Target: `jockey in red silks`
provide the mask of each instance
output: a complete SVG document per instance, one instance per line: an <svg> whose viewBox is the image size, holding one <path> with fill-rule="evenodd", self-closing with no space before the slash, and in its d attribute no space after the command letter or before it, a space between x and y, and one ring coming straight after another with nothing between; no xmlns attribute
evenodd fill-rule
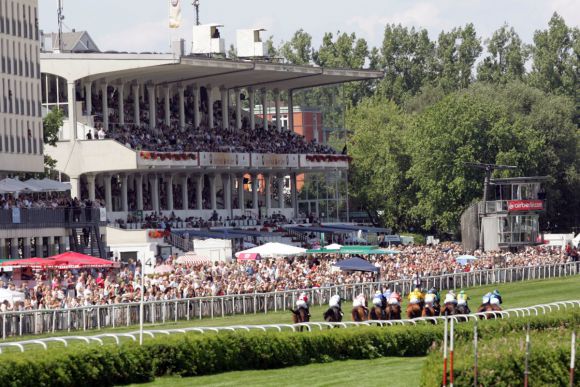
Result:
<svg viewBox="0 0 580 387"><path fill-rule="evenodd" d="M297 314L300 308L304 308L306 311L309 317L310 317L308 301L308 296L303 291L299 296L297 301L296 302L296 308L294 312Z"/></svg>

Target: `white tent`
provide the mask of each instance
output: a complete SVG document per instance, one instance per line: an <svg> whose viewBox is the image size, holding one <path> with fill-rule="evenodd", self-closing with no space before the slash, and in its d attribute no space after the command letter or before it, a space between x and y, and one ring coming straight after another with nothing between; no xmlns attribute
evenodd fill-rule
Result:
<svg viewBox="0 0 580 387"><path fill-rule="evenodd" d="M41 180L35 179L30 179L24 182L28 186L42 192L63 192L67 191L71 189L70 183L64 183L57 181L51 180L46 178Z"/></svg>
<svg viewBox="0 0 580 387"><path fill-rule="evenodd" d="M29 192L39 192L39 190L34 188L35 187L30 187L25 183L15 179L7 178L0 181L0 193L6 193Z"/></svg>
<svg viewBox="0 0 580 387"><path fill-rule="evenodd" d="M324 249L329 250L340 250L342 246L342 245L334 243L329 245L328 245L324 247Z"/></svg>
<svg viewBox="0 0 580 387"><path fill-rule="evenodd" d="M255 247L236 253L235 256L237 257L241 254L259 254L263 258L283 257L288 256L299 255L305 253L306 249L299 247L284 244L275 242L271 242L260 246Z"/></svg>

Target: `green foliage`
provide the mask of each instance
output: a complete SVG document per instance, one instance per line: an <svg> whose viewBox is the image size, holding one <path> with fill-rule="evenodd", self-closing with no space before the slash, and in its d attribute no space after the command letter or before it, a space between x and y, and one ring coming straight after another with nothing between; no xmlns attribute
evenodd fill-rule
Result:
<svg viewBox="0 0 580 387"><path fill-rule="evenodd" d="M283 44L280 49L280 53L290 64L299 65L306 65L310 63L312 58L312 36L301 29L296 31L291 40Z"/></svg>
<svg viewBox="0 0 580 387"><path fill-rule="evenodd" d="M52 109L46 116L43 120L43 124L44 144L55 146L58 139L58 130L62 127L63 123L64 116L63 112L59 109Z"/></svg>

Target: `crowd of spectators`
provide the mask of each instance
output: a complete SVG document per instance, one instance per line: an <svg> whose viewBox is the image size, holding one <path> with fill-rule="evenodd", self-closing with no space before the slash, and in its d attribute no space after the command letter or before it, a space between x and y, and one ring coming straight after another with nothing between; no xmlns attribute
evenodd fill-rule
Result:
<svg viewBox="0 0 580 387"><path fill-rule="evenodd" d="M335 256L307 256L283 259L265 259L257 261L224 262L189 265L176 264L172 256L164 261L159 258L153 274L145 276L145 300L172 300L182 298L236 294L247 294L323 287L331 285L350 284L374 281L376 277L368 273L336 271L332 266L340 258ZM119 269L77 270L55 272L51 274L44 272L37 273L28 281L13 281L7 273L0 272L0 287L25 292L25 301L12 304L7 301L0 305L0 310L26 310L44 308L70 308L78 306L109 304L138 301L141 296L141 267L132 260ZM531 247L517 253L474 253L478 258L473 264L463 265L455 261L461 250L457 245L445 245L438 246L413 246L401 247L398 254L373 256L369 260L380 269L381 281L392 281L421 278L427 276L503 267L531 267L543 264L563 263L578 260L578 250L565 251L559 248L545 247Z"/></svg>
<svg viewBox="0 0 580 387"><path fill-rule="evenodd" d="M105 205L99 200L92 201L86 200L80 200L77 198L72 198L66 193L26 194L19 193L19 195L5 194L0 196L0 208L7 210L16 208L25 209L40 209L73 208L99 208Z"/></svg>

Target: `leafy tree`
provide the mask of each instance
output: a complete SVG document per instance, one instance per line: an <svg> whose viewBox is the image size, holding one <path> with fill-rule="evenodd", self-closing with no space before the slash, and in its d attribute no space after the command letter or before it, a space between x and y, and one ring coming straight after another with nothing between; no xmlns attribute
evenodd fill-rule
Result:
<svg viewBox="0 0 580 387"><path fill-rule="evenodd" d="M526 61L529 56L529 49L521 40L519 36L512 27L510 29L506 23L502 27L494 32L492 38L486 41L488 54L483 60L478 67L477 80L498 83L504 83L508 81L519 80L523 80L525 73L525 65Z"/></svg>
<svg viewBox="0 0 580 387"><path fill-rule="evenodd" d="M276 58L279 54L277 49L274 44L273 40L273 36L271 34L265 42L266 47L266 51L269 58Z"/></svg>
<svg viewBox="0 0 580 387"><path fill-rule="evenodd" d="M284 59L285 58L288 63L298 65L306 65L310 63L312 58L312 36L301 29L296 31L291 40L283 44L280 49L280 53Z"/></svg>
<svg viewBox="0 0 580 387"><path fill-rule="evenodd" d="M438 39L438 45L436 51L437 68L436 70L437 82L441 87L448 92L468 87L472 80L472 70L475 62L481 53L482 49L480 40L477 36L473 24L470 23L463 27L455 28L449 32L441 32Z"/></svg>
<svg viewBox="0 0 580 387"><path fill-rule="evenodd" d="M382 218L384 225L399 229L409 224L408 213L411 195L409 190L410 182L406 175L410 165L410 158L406 151L405 137L408 130L408 124L407 119L401 110L392 102L380 97L373 97L364 100L356 107L349 110L347 116L347 126L353 131L348 141L348 151L354 160L349 173L352 188L351 192L360 205L372 213L383 213Z"/></svg>
<svg viewBox="0 0 580 387"><path fill-rule="evenodd" d="M576 97L578 93L580 54L580 33L578 28L571 28L566 25L564 19L555 12L550 20L548 29L536 31L534 35L534 45L532 49L533 64L530 79L531 84L546 92L558 93Z"/></svg>
<svg viewBox="0 0 580 387"><path fill-rule="evenodd" d="M63 124L64 117L63 112L59 109L52 109L46 116L43 120L43 136L44 144L55 146L58 140L58 133Z"/></svg>
<svg viewBox="0 0 580 387"><path fill-rule="evenodd" d="M431 81L433 74L435 44L429 39L427 29L417 30L413 27L409 29L400 25L389 24L385 28L383 41L380 53L376 50L371 51L371 67L380 68L385 71L385 76L379 87L380 94L395 101L400 102L410 95L414 95L426 84Z"/></svg>

